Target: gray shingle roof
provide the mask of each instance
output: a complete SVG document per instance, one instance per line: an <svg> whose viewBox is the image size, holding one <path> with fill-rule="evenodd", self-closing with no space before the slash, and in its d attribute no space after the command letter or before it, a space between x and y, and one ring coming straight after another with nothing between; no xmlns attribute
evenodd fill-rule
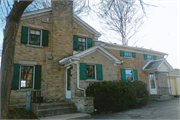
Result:
<svg viewBox="0 0 180 120"><path fill-rule="evenodd" d="M148 64L145 68L146 69L157 69L159 65L163 62L163 60L159 60L157 61L153 61Z"/></svg>

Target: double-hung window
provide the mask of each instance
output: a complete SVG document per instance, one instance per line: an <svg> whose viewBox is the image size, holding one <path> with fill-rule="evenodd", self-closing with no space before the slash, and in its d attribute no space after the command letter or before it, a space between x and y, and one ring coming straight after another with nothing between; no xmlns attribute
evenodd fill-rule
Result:
<svg viewBox="0 0 180 120"><path fill-rule="evenodd" d="M103 74L102 65L101 64L97 64L91 65L84 63L80 63L80 79L83 80L91 79L98 80L103 80Z"/></svg>
<svg viewBox="0 0 180 120"><path fill-rule="evenodd" d="M151 59L156 60L156 56L155 56L144 54L144 59L153 60Z"/></svg>
<svg viewBox="0 0 180 120"><path fill-rule="evenodd" d="M88 38L80 37L76 35L73 35L73 49L79 51L83 51L91 47L92 47L92 38Z"/></svg>
<svg viewBox="0 0 180 120"><path fill-rule="evenodd" d="M23 26L22 25L21 34L21 43L24 44L34 46L48 46L48 35L49 37L48 33L49 34L48 30L38 29L31 28Z"/></svg>
<svg viewBox="0 0 180 120"><path fill-rule="evenodd" d="M122 68L121 71L121 79L124 81L138 81L138 73L136 69L128 69L130 68L126 69Z"/></svg>
<svg viewBox="0 0 180 120"><path fill-rule="evenodd" d="M14 64L14 69L12 84L12 90L25 89L41 89L41 65L36 65L30 66L18 64Z"/></svg>
<svg viewBox="0 0 180 120"><path fill-rule="evenodd" d="M123 50L120 51L120 56L129 57L131 57L136 58L136 54L137 53L133 52L121 51Z"/></svg>

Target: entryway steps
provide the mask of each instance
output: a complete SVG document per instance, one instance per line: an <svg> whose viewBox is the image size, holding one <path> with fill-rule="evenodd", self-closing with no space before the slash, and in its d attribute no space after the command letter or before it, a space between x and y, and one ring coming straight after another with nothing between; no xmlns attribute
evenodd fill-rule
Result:
<svg viewBox="0 0 180 120"><path fill-rule="evenodd" d="M174 96L170 95L150 95L149 98L150 101L158 101L169 100L174 98Z"/></svg>
<svg viewBox="0 0 180 120"><path fill-rule="evenodd" d="M71 113L67 114L53 116L43 117L39 118L39 120L49 119L50 120L55 119L60 120L64 119L62 120L76 119L82 119L91 118L91 115L90 114L82 113Z"/></svg>
<svg viewBox="0 0 180 120"><path fill-rule="evenodd" d="M71 113L77 113L77 109L74 103L62 102L55 102L53 103L41 103L40 105L37 103L31 103L31 111L35 113L38 117L51 116L64 114Z"/></svg>

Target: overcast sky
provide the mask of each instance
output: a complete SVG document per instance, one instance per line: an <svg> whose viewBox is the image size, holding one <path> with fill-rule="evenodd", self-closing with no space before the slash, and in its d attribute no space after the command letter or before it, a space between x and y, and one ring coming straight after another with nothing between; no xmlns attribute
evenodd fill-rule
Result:
<svg viewBox="0 0 180 120"><path fill-rule="evenodd" d="M145 2L154 5L158 6L156 7L151 7L146 9L147 15L146 21L145 22L143 26L140 30L132 39L132 43L128 44L131 46L133 45L134 41L139 40L136 44L135 46L154 50L167 53L168 54L167 61L171 64L173 68L179 68L180 70L180 41L179 37L180 31L180 14L180 10L179 6L180 4L179 0L142 0ZM100 25L101 24L96 18L92 19L88 17L81 18L97 30L102 32ZM121 43L116 40L111 39L113 42L121 44Z"/></svg>
<svg viewBox="0 0 180 120"><path fill-rule="evenodd" d="M135 46L154 50L167 53L168 54L167 61L171 64L173 68L179 68L180 70L180 35L179 37L180 29L180 8L179 4L180 4L179 0L143 0L144 2L158 6L156 7L151 7L150 9L146 9L148 18L145 22L142 28L139 33L134 36L133 41L139 40ZM98 31L102 31L100 24L97 19L91 19L88 17L81 18ZM3 37L3 32L1 28L0 30L0 42L2 45ZM117 41L112 39L111 41L118 43L121 43ZM128 44L132 46L132 43Z"/></svg>

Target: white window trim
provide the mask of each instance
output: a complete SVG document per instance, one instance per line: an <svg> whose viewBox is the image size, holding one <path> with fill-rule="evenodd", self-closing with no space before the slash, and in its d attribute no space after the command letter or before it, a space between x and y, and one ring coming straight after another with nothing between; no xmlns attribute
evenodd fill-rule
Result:
<svg viewBox="0 0 180 120"><path fill-rule="evenodd" d="M87 41L88 43L87 37L84 37L78 36L78 47L79 49L79 38L85 38L86 46L85 45L85 50L89 49L88 48L88 44ZM78 49L77 52L78 51L82 51Z"/></svg>
<svg viewBox="0 0 180 120"><path fill-rule="evenodd" d="M26 46L33 47L38 47L43 48L42 43L42 29L36 28L34 28L28 27L28 41L26 45ZM35 45L33 45L29 44L30 30L31 29L40 30L40 35L41 33L40 38L40 45L39 46Z"/></svg>
<svg viewBox="0 0 180 120"><path fill-rule="evenodd" d="M98 81L97 78L96 65L97 64L89 64L88 62L87 66L90 65L94 65L95 73L95 79L88 79L87 77L86 81L95 81L93 82Z"/></svg>
<svg viewBox="0 0 180 120"><path fill-rule="evenodd" d="M133 71L132 75L133 73L133 80L131 82L135 81L134 80L134 70L131 68L125 68L125 75L126 73L126 69L129 69ZM128 81L128 80L127 79L127 81Z"/></svg>
<svg viewBox="0 0 180 120"><path fill-rule="evenodd" d="M32 90L34 89L35 75L35 65L27 65L23 64L25 65L21 64L20 67L19 80L19 90L25 90L23 91ZM22 65L25 66L33 66L33 87L31 88L25 89L21 89L21 69Z"/></svg>
<svg viewBox="0 0 180 120"><path fill-rule="evenodd" d="M129 58L132 58L132 52L124 51L124 57ZM125 52L131 53L131 56L129 57L130 56L125 56Z"/></svg>

